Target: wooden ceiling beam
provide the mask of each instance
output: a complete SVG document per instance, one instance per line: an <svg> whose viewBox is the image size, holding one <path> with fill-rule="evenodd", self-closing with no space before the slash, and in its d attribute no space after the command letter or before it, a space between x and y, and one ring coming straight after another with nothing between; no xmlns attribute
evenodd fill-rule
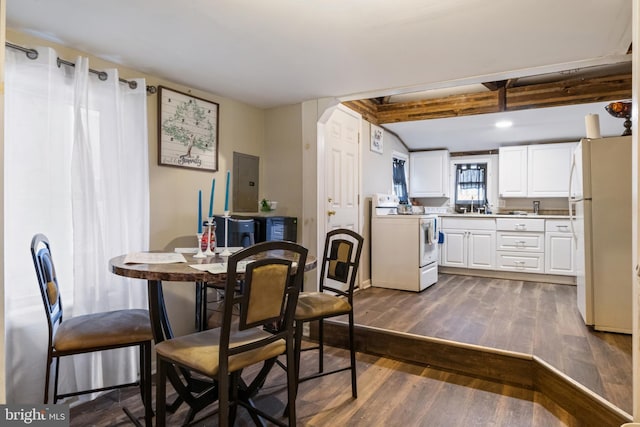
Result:
<svg viewBox="0 0 640 427"><path fill-rule="evenodd" d="M407 102L379 104L371 100L360 100L343 103L363 115L364 119L375 124L380 124L490 113L586 103L619 100L631 98L631 74L616 75L586 79L578 78L549 83L535 84L523 86L512 86L516 81L506 81L495 91L457 95L441 98Z"/></svg>
<svg viewBox="0 0 640 427"><path fill-rule="evenodd" d="M498 112L499 110L499 92L481 92L477 93L458 95L453 95L448 97L403 103L389 104L382 106L378 106L377 115L379 124L398 122L450 117Z"/></svg>
<svg viewBox="0 0 640 427"><path fill-rule="evenodd" d="M525 86L511 88L507 92L507 110L517 110L597 102L618 100L631 98L631 89L632 79L630 74L593 78L588 80L576 79L550 83Z"/></svg>
<svg viewBox="0 0 640 427"><path fill-rule="evenodd" d="M343 102L343 104L354 111L360 113L365 120L376 125L379 124L377 116L377 110L378 104L374 101L370 99L362 99L364 100L347 101Z"/></svg>

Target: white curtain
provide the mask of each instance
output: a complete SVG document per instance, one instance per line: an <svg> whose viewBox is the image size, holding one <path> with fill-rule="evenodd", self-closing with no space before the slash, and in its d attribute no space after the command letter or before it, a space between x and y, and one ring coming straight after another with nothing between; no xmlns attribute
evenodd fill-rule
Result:
<svg viewBox="0 0 640 427"><path fill-rule="evenodd" d="M104 82L88 72L88 58L76 58L76 67L58 66L56 51L38 47L39 57L32 61L19 51L6 49L5 76L5 288L7 401L11 403L39 403L43 397L47 341L46 319L30 253L30 240L35 233L43 233L49 237L66 317L94 312L128 308L146 308L146 287L143 281L122 278L111 273L107 265L110 258L127 252L147 250L149 241L148 148L145 80L138 78L136 90L119 82L117 70L105 70L109 76ZM59 391L66 392L135 380L138 374L138 358L136 350L118 350L103 353L63 358L60 370Z"/></svg>

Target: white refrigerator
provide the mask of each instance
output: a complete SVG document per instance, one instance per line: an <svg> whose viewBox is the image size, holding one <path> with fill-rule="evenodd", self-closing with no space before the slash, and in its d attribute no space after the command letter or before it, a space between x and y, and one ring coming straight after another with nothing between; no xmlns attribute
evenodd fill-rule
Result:
<svg viewBox="0 0 640 427"><path fill-rule="evenodd" d="M571 172L569 206L576 253L577 287L577 306L586 324L591 325L597 330L624 333L632 333L632 293L633 271L632 248L632 151L631 136L594 139L582 139L575 150Z"/></svg>

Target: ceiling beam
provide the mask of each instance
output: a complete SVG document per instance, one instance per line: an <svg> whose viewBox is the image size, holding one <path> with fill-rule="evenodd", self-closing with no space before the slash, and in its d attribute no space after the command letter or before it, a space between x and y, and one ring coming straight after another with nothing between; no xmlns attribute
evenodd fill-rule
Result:
<svg viewBox="0 0 640 427"><path fill-rule="evenodd" d="M507 110L517 110L597 102L630 99L632 95L631 90L632 78L630 73L620 75L592 78L588 80L578 79L567 80L558 82L524 86L511 88L507 92Z"/></svg>
<svg viewBox="0 0 640 427"><path fill-rule="evenodd" d="M380 124L461 116L557 106L627 99L631 98L631 73L585 79L581 78L569 79L550 83L532 84L524 86L515 86L516 82L512 80L487 84L497 86L495 91L450 96L441 98L399 103L378 104L370 100L347 101L343 103L361 114L366 120L376 124Z"/></svg>
<svg viewBox="0 0 640 427"><path fill-rule="evenodd" d="M360 113L365 120L373 124L379 124L377 116L377 109L378 105L375 100L369 99L362 99L364 100L359 100L343 102L344 105L357 112Z"/></svg>

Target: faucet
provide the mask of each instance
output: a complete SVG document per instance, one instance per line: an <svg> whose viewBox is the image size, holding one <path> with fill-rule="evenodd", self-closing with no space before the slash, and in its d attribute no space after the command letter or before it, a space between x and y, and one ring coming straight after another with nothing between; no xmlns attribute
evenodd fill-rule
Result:
<svg viewBox="0 0 640 427"><path fill-rule="evenodd" d="M539 213L540 201L533 201L533 211L534 215L537 215Z"/></svg>

